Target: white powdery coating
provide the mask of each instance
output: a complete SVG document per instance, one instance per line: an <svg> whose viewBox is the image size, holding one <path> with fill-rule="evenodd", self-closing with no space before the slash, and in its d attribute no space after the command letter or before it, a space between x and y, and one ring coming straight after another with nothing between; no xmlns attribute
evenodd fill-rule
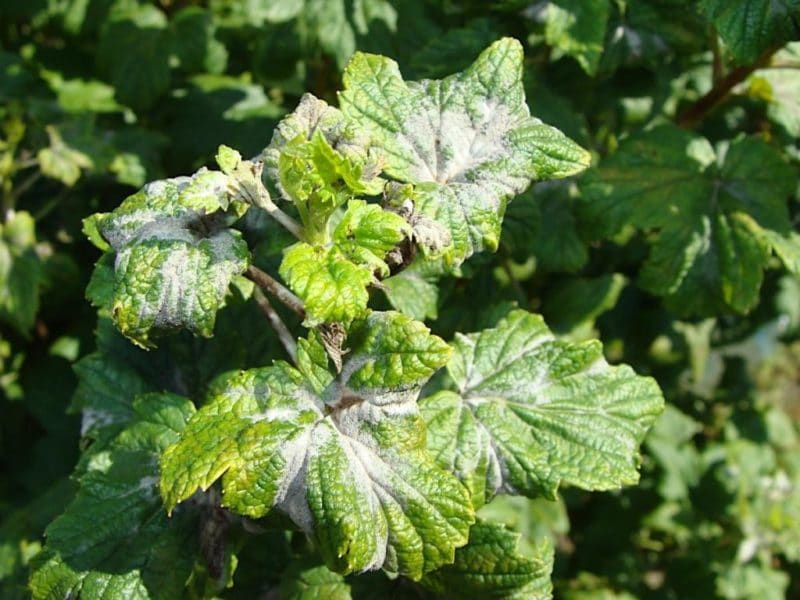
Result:
<svg viewBox="0 0 800 600"><path fill-rule="evenodd" d="M314 527L314 520L306 499L306 483L309 457L314 448L319 442L318 435L312 435L317 427L310 427L284 445L279 452L285 463L284 474L278 485L278 489L275 499L275 506L286 513L305 533L312 534Z"/></svg>
<svg viewBox="0 0 800 600"><path fill-rule="evenodd" d="M404 122L401 140L415 159L410 174L417 181L433 181L443 184L454 182L468 183L467 174L486 163L508 155L510 150L504 136L516 124L507 106L490 99L483 99L478 102L471 116L463 106L456 109L447 108L441 109L425 97L424 105ZM464 93L469 92L464 85Z"/></svg>
<svg viewBox="0 0 800 600"><path fill-rule="evenodd" d="M138 493L143 493L149 497L155 497L158 493L158 488L159 478L156 476L145 476L139 480L135 487L130 490L129 494Z"/></svg>
<svg viewBox="0 0 800 600"><path fill-rule="evenodd" d="M497 360L492 364L490 370L480 363L480 357L475 355L476 350L481 344L483 335L492 335L493 329L475 339L475 335L456 334L456 339L461 349L462 354L465 349L469 348L469 355L462 357L467 366L464 375L464 381L459 384L459 391L461 395L466 397L469 392L482 386L484 382L504 370L513 367L514 363L524 358L535 351L546 343L556 341L553 336L548 330L543 330L530 337L522 344L517 347L513 353L503 352L497 355ZM535 386L531 385L525 391L535 392L533 388L540 389L540 385L549 379L540 377L541 381ZM542 363L541 368L546 376L547 366ZM511 336L514 329L507 331L506 335ZM524 322L517 322L516 327L522 326ZM532 372L525 371L532 376ZM482 393L489 391L484 389Z"/></svg>
<svg viewBox="0 0 800 600"><path fill-rule="evenodd" d="M184 324L194 315L210 309L201 305L201 298L198 292L211 290L218 303L223 298L232 277L241 271L241 259L236 255L234 247L236 239L230 232L222 231L208 238L198 241L189 230L177 227L174 219L167 222L157 222L147 226L139 238L176 242L163 250L168 256L158 268L158 278L163 283L157 301L148 299L141 302L139 318L142 322L152 322L157 328ZM131 255L136 245L129 245L119 252L115 259L115 268L117 272L128 270ZM203 242L210 248L211 265L205 266L206 255L198 245ZM152 287L147 293L152 293Z"/></svg>
<svg viewBox="0 0 800 600"><path fill-rule="evenodd" d="M308 535L312 535L315 528L315 520L308 503L307 492L308 463L311 457L336 436L336 442L342 449L348 459L349 471L348 475L353 485L367 494L369 502L367 506L358 507L359 511L366 512L370 515L369 521L375 523L376 553L364 570L378 569L384 564L388 539L388 526L381 510L380 503L375 494L374 484L368 475L364 465L352 448L352 440L342 435L328 419L324 419L287 444L281 451L281 455L287 462L286 477L280 482L281 489L276 499L276 506L285 513ZM370 461L381 461L371 454Z"/></svg>
<svg viewBox="0 0 800 600"><path fill-rule="evenodd" d="M104 427L113 424L115 420L115 416L110 412L87 407L82 410L81 421L81 436L86 435L93 427Z"/></svg>

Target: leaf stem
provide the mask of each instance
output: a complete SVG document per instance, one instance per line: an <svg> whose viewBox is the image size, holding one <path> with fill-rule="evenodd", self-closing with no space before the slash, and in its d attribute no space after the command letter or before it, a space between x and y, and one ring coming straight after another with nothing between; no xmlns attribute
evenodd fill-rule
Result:
<svg viewBox="0 0 800 600"><path fill-rule="evenodd" d="M277 299L302 318L305 318L305 309L302 301L287 288L267 273L252 265L245 271L245 276L255 283L261 288L276 297Z"/></svg>
<svg viewBox="0 0 800 600"><path fill-rule="evenodd" d="M767 65L773 55L780 47L773 47L766 50L753 64L736 67L724 77L715 83L712 89L690 106L677 117L677 124L684 128L692 128L702 121L708 113L727 97L733 88L747 78L755 71Z"/></svg>
<svg viewBox="0 0 800 600"><path fill-rule="evenodd" d="M273 218L298 239L303 239L303 229L301 225L290 216L283 211L268 197L259 199L258 207L263 209Z"/></svg>
<svg viewBox="0 0 800 600"><path fill-rule="evenodd" d="M271 326L276 333L285 350L293 362L296 362L297 352L297 346L293 336L274 308L259 287L254 290L254 298L257 305L265 315L269 321Z"/></svg>

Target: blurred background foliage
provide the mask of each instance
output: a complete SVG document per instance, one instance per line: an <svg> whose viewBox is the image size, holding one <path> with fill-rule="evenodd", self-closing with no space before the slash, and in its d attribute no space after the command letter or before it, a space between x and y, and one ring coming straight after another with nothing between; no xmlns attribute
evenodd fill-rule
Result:
<svg viewBox="0 0 800 600"><path fill-rule="evenodd" d="M541 312L554 330L570 339L602 338L610 361L624 361L659 380L670 405L646 441L641 485L617 493L587 494L567 489L558 503L503 497L484 509L531 540L549 535L557 550L554 577L557 598L800 598L800 247L777 244L754 269L745 262L745 282L721 280L722 299L648 281L641 268L666 236L644 216L610 228L592 207L618 157L630 181L658 184L664 172L648 170L647 152L689 156L700 142L670 142L676 123L715 150L720 162L736 138L757 139L765 159L753 168L769 186L780 180L786 219L773 228L790 240L797 230L800 99L800 4L794 0L701 0L279 0L158 0L0 0L0 508L0 597L26 597L27 564L41 548L43 527L67 504L74 490L69 475L79 456L80 418L70 406L90 391L78 384L93 369L92 352L99 346L158 387L167 372L194 390L227 368L264 363L276 349L270 338L249 332L248 322L260 318L235 302L221 315L217 330L249 333L202 341L179 335L152 354L124 347L83 298L96 253L83 238L80 220L90 213L110 209L148 180L190 172L210 162L220 142L253 156L269 142L273 127L306 90L335 103L341 70L355 49L391 55L408 78L440 77L464 68L481 49L500 36L515 36L526 45L525 80L531 112L593 151L597 167L578 180L538 185L509 205L499 252L472 257L462 275L436 286L412 269L390 283L395 304L426 318L441 336L491 325L515 305ZM237 576L237 598L281 581L290 553L285 540L274 540L274 557L244 547ZM615 202L658 201L646 188ZM275 262L275 245L258 249L257 262ZM649 129L639 151L625 140ZM708 267L693 254L683 269ZM725 247L713 256L715 266L726 262ZM713 181L727 186L723 168Z"/></svg>

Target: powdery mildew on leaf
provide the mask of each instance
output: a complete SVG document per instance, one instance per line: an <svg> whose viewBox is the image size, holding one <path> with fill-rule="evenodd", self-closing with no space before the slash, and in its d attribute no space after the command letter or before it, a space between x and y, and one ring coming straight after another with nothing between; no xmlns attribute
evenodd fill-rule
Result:
<svg viewBox="0 0 800 600"><path fill-rule="evenodd" d="M363 327L367 329L353 344L353 364L345 363L342 378L328 382L328 389L318 394L319 378L311 381L285 363L240 373L227 382L193 418L180 441L166 450L162 460L162 493L169 508L222 478L223 504L241 514L259 518L274 509L280 509L313 538L330 569L346 573L382 568L418 579L424 573L452 561L455 547L465 544L468 529L474 518L466 490L451 474L438 468L425 450L425 430L415 402L422 384L450 356L446 345L419 324L397 313L374 313ZM305 357L316 352L306 342ZM300 362L306 370L310 363L303 357Z"/></svg>
<svg viewBox="0 0 800 600"><path fill-rule="evenodd" d="M518 41L506 38L491 45L466 71L441 80L405 82L395 62L382 56L356 53L344 73L345 90L340 95L342 110L348 117L372 133L374 144L382 149L385 172L399 181L419 184L418 208L450 228L459 263L476 251L496 248L505 202L525 189L532 180L563 177L581 171L589 164L588 154L557 130L530 116L522 86L522 48Z"/></svg>
<svg viewBox="0 0 800 600"><path fill-rule="evenodd" d="M429 429L428 446L443 467L456 473L472 492L474 501L487 500L499 491L533 496L542 495L552 498L561 482L589 489L606 490L638 482L638 448L646 432L662 409L663 399L655 380L638 376L627 366L611 367L604 360L599 342L572 344L555 339L540 317L517 309L492 329L468 335L457 334L454 344L455 353L447 368L458 391L443 391L421 401L421 408Z"/></svg>
<svg viewBox="0 0 800 600"><path fill-rule="evenodd" d="M229 208L228 177L221 173L202 170L192 177L182 177L150 183L125 201L111 214L94 216L94 224L115 253L112 313L119 329L133 341L145 347L152 346L150 330L166 330L185 327L197 334L208 337L212 334L217 310L222 307L231 279L245 270L249 262L249 253L246 244L239 233L226 227L223 216L217 212Z"/></svg>

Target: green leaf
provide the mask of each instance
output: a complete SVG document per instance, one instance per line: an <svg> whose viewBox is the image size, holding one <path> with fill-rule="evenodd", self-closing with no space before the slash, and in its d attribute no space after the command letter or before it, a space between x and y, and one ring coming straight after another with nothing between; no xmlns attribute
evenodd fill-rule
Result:
<svg viewBox="0 0 800 600"><path fill-rule="evenodd" d="M323 51L334 57L339 68L343 67L356 49L356 34L367 35L372 20L382 21L388 31L395 31L397 14L392 4L387 0L357 0L351 3L344 0L305 0L304 16L319 45Z"/></svg>
<svg viewBox="0 0 800 600"><path fill-rule="evenodd" d="M395 403L402 394L410 401L415 401L418 390L415 385L426 380L439 368L448 362L452 351L443 340L431 334L424 324L400 313L390 312L376 312L363 321L355 324L349 331L347 342L349 349L347 363L341 374L342 381L353 391L375 403L386 403L387 397L377 398L392 393Z"/></svg>
<svg viewBox="0 0 800 600"><path fill-rule="evenodd" d="M554 59L562 54L574 57L589 76L596 74L602 53L611 6L609 0L550 0L547 6L545 33L546 42L555 48Z"/></svg>
<svg viewBox="0 0 800 600"><path fill-rule="evenodd" d="M57 180L70 187L74 185L80 177L82 169L91 169L94 165L92 159L85 153L68 145L63 139L57 128L48 125L47 129L50 145L37 153L37 158L41 170L44 175Z"/></svg>
<svg viewBox="0 0 800 600"><path fill-rule="evenodd" d="M497 29L488 19L480 18L471 21L462 28L447 29L443 34L420 37L425 42L423 46L413 54L409 62L409 71L417 78L431 79L445 77L455 70L462 70L468 68L472 60L476 56L499 37Z"/></svg>
<svg viewBox="0 0 800 600"><path fill-rule="evenodd" d="M565 281L553 288L546 298L542 308L543 314L554 331L561 334L572 332L583 326L593 326L597 317L615 306L621 292L627 281L623 275L615 273L594 278L576 278Z"/></svg>
<svg viewBox="0 0 800 600"><path fill-rule="evenodd" d="M435 281L435 277L426 277L425 270L422 262L416 262L409 267L389 278L382 280L382 288L392 306L396 309L418 320L436 319L438 315L438 308L439 288Z"/></svg>
<svg viewBox="0 0 800 600"><path fill-rule="evenodd" d="M767 564L761 565L757 563L751 564L734 564L729 569L719 575L716 584L716 590L720 597L729 600L742 600L752 598L760 598L764 600L781 600L786 598L786 591L790 584L790 576L784 571L776 569Z"/></svg>
<svg viewBox="0 0 800 600"><path fill-rule="evenodd" d="M375 279L375 274L386 277L389 273L389 266L384 262L387 252L412 233L410 227L403 218L376 205L357 200L352 200L333 233L332 246L314 245L303 242L295 244L286 251L280 267L280 274L290 287L304 302L306 314L305 325L311 327L324 322L340 322L347 323L366 314L369 297L367 288Z"/></svg>
<svg viewBox="0 0 800 600"><path fill-rule="evenodd" d="M663 471L658 486L658 491L663 498L670 500L678 500L688 498L690 489L698 483L703 467L700 454L690 440L702 429L701 425L671 405L667 405L663 414L658 420L649 434L645 443L649 453Z"/></svg>
<svg viewBox="0 0 800 600"><path fill-rule="evenodd" d="M537 270L575 272L584 266L588 259L588 250L578 231L573 205L571 186L562 182L546 182L534 186L509 206L503 221L502 244L507 247L515 258L524 261L531 255L535 257Z"/></svg>
<svg viewBox="0 0 800 600"><path fill-rule="evenodd" d="M11 212L4 223L0 224L0 318L25 335L33 326L39 306L39 296L43 275L42 263L35 250L36 241L35 222L29 213L23 211L15 213Z"/></svg>
<svg viewBox="0 0 800 600"><path fill-rule="evenodd" d="M136 110L143 110L152 107L162 94L166 92L170 84L170 69L169 60L172 43L165 16L157 7L146 5L132 5L114 12L102 29L97 51L100 62L115 88L117 100Z"/></svg>
<svg viewBox="0 0 800 600"><path fill-rule="evenodd" d="M468 544L456 551L454 564L446 566L426 576L422 583L445 598L479 598L521 600L549 600L552 596L552 585L550 579L553 563L553 549L548 543L537 549L536 555L531 557L518 553L517 546L520 535L506 529L504 525L479 520L470 528Z"/></svg>
<svg viewBox="0 0 800 600"><path fill-rule="evenodd" d="M190 178L184 177L150 183L126 200L111 214L96 217L94 223L115 252L115 273L112 312L119 330L136 343L145 347L152 347L151 332L184 327L199 335L210 337L213 331L216 313L223 304L231 279L246 270L249 260L248 247L238 232L227 228L219 210L229 207L228 178L221 173L202 170Z"/></svg>
<svg viewBox="0 0 800 600"><path fill-rule="evenodd" d="M405 238L411 236L411 228L405 220L395 213L384 210L376 204L369 204L360 200L354 200L349 203L346 211L334 231L333 238L336 245L353 260L376 265L384 276L388 275L388 267L380 266L386 254ZM365 258L367 252L371 258Z"/></svg>
<svg viewBox="0 0 800 600"><path fill-rule="evenodd" d="M278 600L351 600L350 586L342 576L329 570L325 565L312 565L308 561L297 561L290 565L281 578L281 582L278 592Z"/></svg>
<svg viewBox="0 0 800 600"><path fill-rule="evenodd" d="M339 322L348 323L365 313L369 297L367 288L373 280L372 272L368 267L354 263L347 259L337 247L328 248L306 244L301 242L290 247L285 253L280 268L280 274L290 287L304 302L306 314L304 325L312 327L325 322Z"/></svg>
<svg viewBox="0 0 800 600"><path fill-rule="evenodd" d="M254 84L246 74L236 77L225 75L202 74L194 76L186 85L184 93L171 97L167 105L169 118L166 130L162 130L170 139L170 156L174 156L186 170L193 169L197 163L211 161L221 143L237 148L245 156L252 156L260 152L278 120L286 111L268 97L262 85Z"/></svg>
<svg viewBox="0 0 800 600"><path fill-rule="evenodd" d="M601 345L595 341L576 344L556 340L539 316L515 309L494 328L467 335L457 334L454 344L455 353L447 367L458 392L442 391L421 401L421 409L429 428L428 445L442 467L456 473L477 499L503 492L553 498L561 482L586 489L607 490L638 482L638 446L664 405L656 381L636 375L628 366L610 367L603 358Z"/></svg>
<svg viewBox="0 0 800 600"><path fill-rule="evenodd" d="M195 559L196 520L188 509L168 520L164 513L157 490L159 453L176 438L195 408L187 399L168 394L153 394L140 397L133 406L137 416L133 423L116 438L108 449L93 456L80 480L80 488L74 501L46 530L47 541L44 550L36 557L30 587L35 600L73 597L92 598L173 599L181 595Z"/></svg>
<svg viewBox="0 0 800 600"><path fill-rule="evenodd" d="M797 21L800 16L800 0L744 0L734 3L723 0L701 0L699 7L701 11L715 26L720 36L739 63L752 63L765 51L771 47L777 47L795 38L798 30Z"/></svg>
<svg viewBox="0 0 800 600"><path fill-rule="evenodd" d="M180 441L165 452L162 461L162 493L168 509L222 478L223 505L238 513L258 519L277 507L313 538L328 567L344 574L380 568L414 578L453 560L454 549L466 542L468 529L474 518L466 491L451 474L438 468L425 450L425 429L416 405L416 395L432 372L447 360L446 344L428 333L424 326L396 313L375 313L359 328L339 377L318 395L317 379L310 381L286 363L237 373L224 383L192 419Z"/></svg>
<svg viewBox="0 0 800 600"><path fill-rule="evenodd" d="M652 252L640 272L640 283L647 291L666 297L666 305L680 315L711 315L719 311L747 312L757 303L764 270L773 250L791 270L797 268L793 258L797 236L793 233L786 202L794 191L797 179L794 169L787 164L781 154L762 141L754 138L740 138L732 142L726 152L717 155L705 139L671 126L663 126L628 138L616 152L588 174L581 186L585 202L581 208L583 220L596 237L610 237L630 225L651 233Z"/></svg>
<svg viewBox="0 0 800 600"><path fill-rule="evenodd" d="M82 412L81 435L97 439L110 433L115 435L134 418L133 400L138 396L154 390L133 368L115 357L96 352L82 358L73 367L79 379L70 409L73 412Z"/></svg>
<svg viewBox="0 0 800 600"><path fill-rule="evenodd" d="M197 72L220 73L224 71L227 63L227 49L215 37L215 26L211 13L199 7L188 7L176 12L170 24L172 28L175 42L175 51L180 61L182 70L189 72Z"/></svg>
<svg viewBox="0 0 800 600"><path fill-rule="evenodd" d="M485 249L496 250L506 201L524 190L532 180L564 177L579 172L588 165L590 155L557 130L529 116L521 80L522 48L517 41L507 38L490 45L466 71L441 80L405 83L396 63L386 57L358 53L349 63L343 76L345 90L339 95L343 112L356 123L370 131L377 146L382 150L385 173L400 181L417 184L418 209L441 223L450 230L455 247L455 259L458 264L475 252Z"/></svg>
<svg viewBox="0 0 800 600"><path fill-rule="evenodd" d="M59 78L49 81L57 95L59 105L66 111L74 113L89 112L105 113L122 111L122 107L114 100L114 88L100 81L94 80L73 79L65 80Z"/></svg>

